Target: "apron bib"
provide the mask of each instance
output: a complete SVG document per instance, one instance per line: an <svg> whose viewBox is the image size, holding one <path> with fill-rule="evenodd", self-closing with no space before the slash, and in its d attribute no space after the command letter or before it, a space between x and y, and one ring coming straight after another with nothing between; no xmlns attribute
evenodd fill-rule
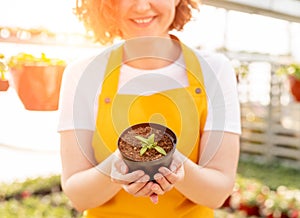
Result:
<svg viewBox="0 0 300 218"><path fill-rule="evenodd" d="M135 124L149 122L162 124L173 130L177 137L177 149L197 164L199 157L199 148L200 138L204 128L207 114L207 102L201 68L198 59L192 51L181 43L189 84L189 87L173 89L149 95L134 95L118 94L118 84L120 72L120 66L122 62L122 46L112 51L107 65L98 104L98 111L95 130L92 144L97 162L102 162L117 149L117 143L119 135L128 127ZM147 198L135 197L122 190L112 199L99 207L85 211L84 216L90 218L107 217L111 218L136 217L179 217L198 218L202 217L209 218L213 217L213 210L203 206L195 204L187 199L175 189L174 189L159 197L159 202L156 206Z"/></svg>

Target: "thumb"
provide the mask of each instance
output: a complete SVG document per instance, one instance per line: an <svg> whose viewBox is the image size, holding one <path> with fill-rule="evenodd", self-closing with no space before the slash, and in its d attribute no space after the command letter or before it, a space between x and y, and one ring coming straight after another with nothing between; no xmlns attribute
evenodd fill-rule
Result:
<svg viewBox="0 0 300 218"><path fill-rule="evenodd" d="M115 166L117 170L118 171L122 174L124 175L125 174L128 172L128 168L124 161L122 159L118 159L115 164Z"/></svg>
<svg viewBox="0 0 300 218"><path fill-rule="evenodd" d="M123 160L120 167L120 171L122 174L126 174L128 172L128 168L126 164L125 164Z"/></svg>

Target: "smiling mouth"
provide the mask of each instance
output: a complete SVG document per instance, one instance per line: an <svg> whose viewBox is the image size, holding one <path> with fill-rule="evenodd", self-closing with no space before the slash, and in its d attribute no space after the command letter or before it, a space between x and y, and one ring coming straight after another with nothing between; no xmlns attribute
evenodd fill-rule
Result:
<svg viewBox="0 0 300 218"><path fill-rule="evenodd" d="M147 24L151 22L154 18L155 17L148 17L150 18L136 19L132 19L135 23L140 24Z"/></svg>

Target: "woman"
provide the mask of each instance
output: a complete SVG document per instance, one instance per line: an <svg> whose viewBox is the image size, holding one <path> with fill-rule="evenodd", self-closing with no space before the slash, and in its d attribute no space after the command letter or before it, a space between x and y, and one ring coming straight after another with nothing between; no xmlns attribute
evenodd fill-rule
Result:
<svg viewBox="0 0 300 218"><path fill-rule="evenodd" d="M77 210L84 211L84 217L213 217L213 209L220 207L232 191L235 179L239 153L240 120L235 75L228 59L219 54L207 54L187 48L178 38L170 34L171 29L181 30L191 18L191 10L198 7L196 0L77 0L76 14L84 23L88 30L92 32L97 42L107 44L122 39L99 54L75 62L69 65L65 71L61 90L59 132L61 136L62 188ZM177 148L170 166L160 168L154 177L155 182L141 170L130 172L121 157L116 145L118 137L122 131L130 125L149 121L165 125L174 130L178 138Z"/></svg>

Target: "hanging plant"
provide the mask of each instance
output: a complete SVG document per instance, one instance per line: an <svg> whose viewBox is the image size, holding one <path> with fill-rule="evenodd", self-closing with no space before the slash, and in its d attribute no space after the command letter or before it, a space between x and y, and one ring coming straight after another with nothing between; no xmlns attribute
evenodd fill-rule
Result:
<svg viewBox="0 0 300 218"><path fill-rule="evenodd" d="M2 54L0 54L0 91L7 91L9 87L9 83L8 80L7 80L5 75L8 70L8 68L4 60L4 55Z"/></svg>
<svg viewBox="0 0 300 218"><path fill-rule="evenodd" d="M290 91L293 96L295 100L295 101L300 102L300 63L292 63L292 64L279 68L277 72L280 75L285 75L288 77L290 86Z"/></svg>
<svg viewBox="0 0 300 218"><path fill-rule="evenodd" d="M66 61L56 58L49 58L43 53L39 57L31 54L25 53L20 53L9 58L8 64L13 79L14 85L20 99L27 110L32 110L49 111L58 109L59 96L62 76L66 65Z"/></svg>
<svg viewBox="0 0 300 218"><path fill-rule="evenodd" d="M63 66L63 68L66 64L67 63L63 60L58 58L51 58L47 57L45 53L41 53L41 55L39 56L35 56L32 54L22 52L14 56L11 56L8 62L8 67L12 69L21 68L25 66Z"/></svg>

